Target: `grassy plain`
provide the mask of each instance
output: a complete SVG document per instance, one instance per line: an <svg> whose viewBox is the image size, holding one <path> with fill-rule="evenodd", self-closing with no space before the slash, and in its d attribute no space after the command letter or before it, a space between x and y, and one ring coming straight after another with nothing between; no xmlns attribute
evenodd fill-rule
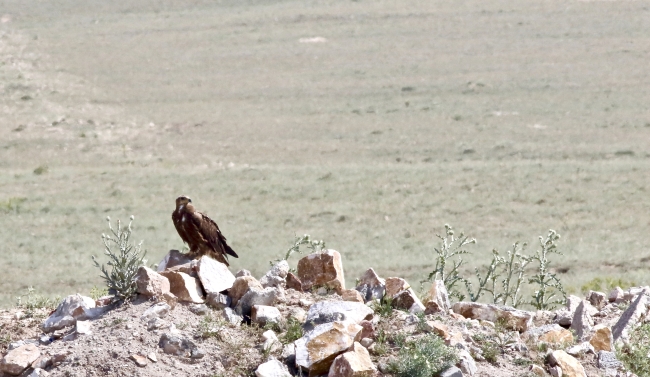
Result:
<svg viewBox="0 0 650 377"><path fill-rule="evenodd" d="M551 227L560 233L563 256L553 261L564 282L574 290L595 277L613 277L646 284L650 247L650 74L650 9L644 1L569 1L519 2L491 0L450 1L196 1L192 2L150 1L4 0L0 9L0 74L4 91L0 99L0 305L8 305L30 285L48 295L84 292L102 284L89 256L102 254L101 233L107 231L105 216L126 220L134 213L135 237L143 240L152 264L170 249L183 247L170 219L175 196L186 194L215 220L241 258L232 261L233 272L244 267L258 276L289 247L294 234L308 233L341 252L349 284L370 266L384 276L402 276L416 284L432 269L435 237L447 222L477 238L466 272L489 261L491 248L504 250L517 240L533 243ZM324 37L326 42L306 42L304 38Z"/></svg>

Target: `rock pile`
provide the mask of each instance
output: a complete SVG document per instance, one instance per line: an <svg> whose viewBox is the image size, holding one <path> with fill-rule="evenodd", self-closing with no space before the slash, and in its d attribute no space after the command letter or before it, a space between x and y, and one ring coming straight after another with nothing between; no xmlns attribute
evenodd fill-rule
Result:
<svg viewBox="0 0 650 377"><path fill-rule="evenodd" d="M177 251L171 251L160 264L157 271L141 266L135 281L139 297L130 303L115 306L107 296L96 300L78 294L66 297L52 313L40 323L41 335L9 343L0 362L1 376L106 375L256 376L261 377L284 376L372 377L394 374L393 361L412 344L428 337L436 337L455 350L457 362L441 372L440 376L521 376L526 375L578 377L595 376L632 376L616 358L614 344L628 341L629 331L648 315L650 288L616 289L609 294L591 291L585 298L570 296L565 307L553 312L530 312L497 305L459 301L451 305L443 281L433 281L421 300L405 279L397 277L382 278L371 268L362 275L353 289L346 289L341 256L337 251L328 250L301 258L295 275L286 261L279 262L258 281L245 270L233 275L226 266L206 256L194 261ZM0 317L0 325L14 326L28 320L19 314Z"/></svg>

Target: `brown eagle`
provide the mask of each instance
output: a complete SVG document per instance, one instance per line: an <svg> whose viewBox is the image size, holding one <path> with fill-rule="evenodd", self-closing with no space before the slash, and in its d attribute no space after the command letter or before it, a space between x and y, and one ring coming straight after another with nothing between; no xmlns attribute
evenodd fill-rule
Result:
<svg viewBox="0 0 650 377"><path fill-rule="evenodd" d="M226 239L222 234L217 224L205 214L195 210L190 198L186 196L181 196L176 199L176 208L172 215L172 219L179 235L190 248L188 255L194 258L197 258L203 255L207 255L220 262L228 266L227 255L238 258L238 256L232 248L226 244Z"/></svg>

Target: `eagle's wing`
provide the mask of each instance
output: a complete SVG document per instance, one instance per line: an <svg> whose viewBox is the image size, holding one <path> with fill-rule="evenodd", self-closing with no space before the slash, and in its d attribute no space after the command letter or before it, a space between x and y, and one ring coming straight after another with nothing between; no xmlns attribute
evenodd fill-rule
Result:
<svg viewBox="0 0 650 377"><path fill-rule="evenodd" d="M221 253L225 258L227 254L238 258L238 256L234 250L226 243L226 239L221 232L217 224L206 215L200 212L195 212L193 217L194 223L197 227L201 235L216 252Z"/></svg>
<svg viewBox="0 0 650 377"><path fill-rule="evenodd" d="M178 211L174 211L172 214L172 219L175 227L179 235L185 243L187 243L190 248L191 248L190 240L188 237L186 230L183 226L182 219L182 214Z"/></svg>

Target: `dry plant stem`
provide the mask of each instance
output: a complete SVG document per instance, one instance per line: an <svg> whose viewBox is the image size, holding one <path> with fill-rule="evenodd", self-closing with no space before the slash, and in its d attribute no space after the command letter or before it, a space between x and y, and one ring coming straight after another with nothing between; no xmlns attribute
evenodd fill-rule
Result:
<svg viewBox="0 0 650 377"><path fill-rule="evenodd" d="M548 258L549 253L562 254L557 250L556 243L560 236L554 230L550 230L545 240L542 236L539 237L541 247L531 259L537 261L539 264L537 273L530 278L528 282L539 286L532 297L532 301L526 302L538 310L548 310L562 304L566 301L566 293L559 279L555 274L550 273L548 267L549 263ZM559 292L563 298L555 298Z"/></svg>

